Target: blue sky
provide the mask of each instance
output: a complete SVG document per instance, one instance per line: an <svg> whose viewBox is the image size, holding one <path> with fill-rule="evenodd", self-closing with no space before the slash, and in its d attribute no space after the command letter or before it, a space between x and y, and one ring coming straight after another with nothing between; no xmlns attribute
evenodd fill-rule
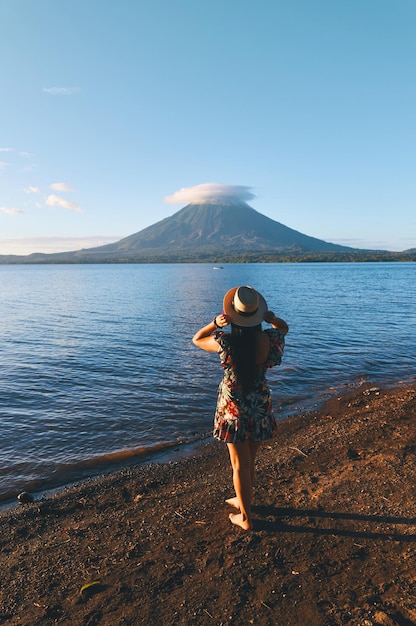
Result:
<svg viewBox="0 0 416 626"><path fill-rule="evenodd" d="M0 254L71 250L100 245L134 233L176 212L201 184L219 183L247 190L250 205L263 214L305 234L355 247L401 250L416 246L416 177L415 166L416 126L416 4L415 0L212 0L208 3L193 0L0 0ZM164 199L178 199L176 206Z"/></svg>

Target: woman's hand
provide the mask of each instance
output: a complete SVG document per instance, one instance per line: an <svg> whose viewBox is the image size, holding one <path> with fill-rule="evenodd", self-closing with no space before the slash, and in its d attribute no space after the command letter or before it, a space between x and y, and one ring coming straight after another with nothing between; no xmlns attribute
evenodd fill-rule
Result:
<svg viewBox="0 0 416 626"><path fill-rule="evenodd" d="M263 316L265 321L268 323L272 324L273 320L275 319L275 315L274 312L270 311L266 311Z"/></svg>
<svg viewBox="0 0 416 626"><path fill-rule="evenodd" d="M228 325L229 323L228 316L226 316L223 312L215 317L215 322L217 327L222 328Z"/></svg>
<svg viewBox="0 0 416 626"><path fill-rule="evenodd" d="M214 318L213 321L202 328L193 336L192 341L198 347L207 351L214 352L218 352L219 345L213 334L217 328L222 328L228 325L228 318L223 312Z"/></svg>
<svg viewBox="0 0 416 626"><path fill-rule="evenodd" d="M268 323L270 323L273 327L274 328L278 330L284 335L288 334L289 328L286 322L282 319L275 316L274 312L270 311L267 311L264 315L264 320Z"/></svg>

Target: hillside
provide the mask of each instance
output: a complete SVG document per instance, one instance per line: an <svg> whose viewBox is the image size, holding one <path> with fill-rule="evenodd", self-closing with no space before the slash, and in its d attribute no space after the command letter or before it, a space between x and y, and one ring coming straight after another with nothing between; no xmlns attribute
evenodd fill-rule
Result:
<svg viewBox="0 0 416 626"><path fill-rule="evenodd" d="M168 263L201 262L219 263L234 262L279 262L416 261L416 251L392 252L380 250L367 250L352 248L331 243L303 234L263 215L244 202L230 199L200 204L189 204L171 216L114 243L97 247L75 251L50 254L35 253L25 256L0 256L0 264L98 263Z"/></svg>
<svg viewBox="0 0 416 626"><path fill-rule="evenodd" d="M101 247L95 251L106 252L131 251L135 252L151 249L160 249L173 251L196 248L198 251L219 249L217 251L254 250L269 250L328 251L350 250L350 248L329 243L303 234L265 216L243 202L229 201L219 203L189 204L172 216L118 242Z"/></svg>
<svg viewBox="0 0 416 626"><path fill-rule="evenodd" d="M231 260L250 260L259 256L334 253L351 253L355 249L330 243L301 233L263 215L244 202L230 200L226 201L199 204L189 204L171 216L117 242L103 246L70 252L47 254L36 253L26 256L0 256L0 263L103 263L136 262L171 262Z"/></svg>

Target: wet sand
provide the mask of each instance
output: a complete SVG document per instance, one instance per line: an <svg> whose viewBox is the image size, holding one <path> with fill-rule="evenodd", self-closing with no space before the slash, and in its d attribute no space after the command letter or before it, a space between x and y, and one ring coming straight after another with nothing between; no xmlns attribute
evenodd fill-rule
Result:
<svg viewBox="0 0 416 626"><path fill-rule="evenodd" d="M346 395L328 401L321 410L294 416L280 423L275 437L259 453L254 502L254 530L248 533L230 524L228 515L232 510L223 500L233 495L226 446L214 441L202 445L198 454L175 462L134 467L60 491L46 500L16 507L0 514L0 623L10 625L137 625L255 625L304 626L361 625L408 626L416 623L416 386L397 385L394 389L367 385Z"/></svg>

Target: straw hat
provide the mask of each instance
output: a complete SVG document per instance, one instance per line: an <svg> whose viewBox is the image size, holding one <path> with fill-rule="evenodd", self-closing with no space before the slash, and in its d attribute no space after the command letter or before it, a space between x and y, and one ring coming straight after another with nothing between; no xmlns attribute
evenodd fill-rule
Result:
<svg viewBox="0 0 416 626"><path fill-rule="evenodd" d="M265 312L268 310L267 304L263 296L250 286L242 286L232 288L225 294L223 302L223 308L224 312L231 320L233 324L243 327L250 327L259 325L263 321Z"/></svg>

